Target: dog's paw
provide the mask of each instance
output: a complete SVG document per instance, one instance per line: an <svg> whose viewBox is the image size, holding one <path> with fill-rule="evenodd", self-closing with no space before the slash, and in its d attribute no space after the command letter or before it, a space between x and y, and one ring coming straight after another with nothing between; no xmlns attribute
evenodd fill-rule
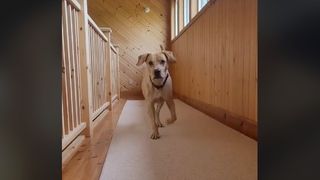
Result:
<svg viewBox="0 0 320 180"><path fill-rule="evenodd" d="M175 122L177 120L175 119L170 118L166 120L166 124L169 125Z"/></svg>
<svg viewBox="0 0 320 180"><path fill-rule="evenodd" d="M159 133L153 132L151 136L149 137L154 140L161 138L160 137Z"/></svg>
<svg viewBox="0 0 320 180"><path fill-rule="evenodd" d="M156 122L157 127L160 127L161 128L165 126L159 121Z"/></svg>

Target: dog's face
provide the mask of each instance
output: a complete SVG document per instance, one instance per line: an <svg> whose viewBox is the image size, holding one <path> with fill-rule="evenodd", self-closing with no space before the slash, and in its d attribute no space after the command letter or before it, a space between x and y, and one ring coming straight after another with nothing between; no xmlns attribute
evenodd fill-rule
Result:
<svg viewBox="0 0 320 180"><path fill-rule="evenodd" d="M174 57L172 52L163 50L162 52L156 53L150 54L152 53L143 54L138 57L138 61L137 65L139 66L143 64L144 63L146 63L147 70L149 75L152 80L161 80L165 78L168 72L169 63L171 63L175 62L175 57Z"/></svg>

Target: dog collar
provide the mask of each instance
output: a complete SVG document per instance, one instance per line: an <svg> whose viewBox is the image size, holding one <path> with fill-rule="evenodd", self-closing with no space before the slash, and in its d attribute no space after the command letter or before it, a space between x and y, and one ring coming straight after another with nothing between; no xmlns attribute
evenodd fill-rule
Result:
<svg viewBox="0 0 320 180"><path fill-rule="evenodd" d="M149 78L153 86L154 87L158 89L163 88L167 80L169 75L167 73L167 75L163 83L161 84L163 85L157 85L153 83L153 80L152 82L150 75Z"/></svg>

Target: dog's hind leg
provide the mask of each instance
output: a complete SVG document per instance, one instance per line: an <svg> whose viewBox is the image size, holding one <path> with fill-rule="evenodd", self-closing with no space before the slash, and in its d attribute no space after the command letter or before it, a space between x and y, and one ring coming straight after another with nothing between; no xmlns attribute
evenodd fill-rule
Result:
<svg viewBox="0 0 320 180"><path fill-rule="evenodd" d="M152 133L150 138L152 139L156 139L160 138L159 131L158 132L158 127L155 121L155 111L154 104L150 102L149 104L148 102L148 112L152 127L153 133Z"/></svg>
<svg viewBox="0 0 320 180"><path fill-rule="evenodd" d="M160 111L164 103L164 101L161 101L157 103L156 104L155 118L155 122L158 127L163 127L165 126L161 123L160 118Z"/></svg>
<svg viewBox="0 0 320 180"><path fill-rule="evenodd" d="M167 101L166 99L166 103L168 106L171 114L171 118L166 121L167 124L171 124L177 120L174 101L173 99L168 99Z"/></svg>

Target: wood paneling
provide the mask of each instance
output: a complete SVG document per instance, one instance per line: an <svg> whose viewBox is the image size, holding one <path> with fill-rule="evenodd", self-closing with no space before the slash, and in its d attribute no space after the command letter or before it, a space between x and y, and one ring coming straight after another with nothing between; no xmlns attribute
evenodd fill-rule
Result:
<svg viewBox="0 0 320 180"><path fill-rule="evenodd" d="M195 101L214 107L225 113L224 118L234 122L240 122L241 126L249 127L242 124L240 118L247 122L251 122L256 125L257 119L257 0L217 0L213 3L210 3L203 13L176 39L172 43L172 49L177 59L177 63L171 67L173 79L173 86L175 94L179 97L186 97Z"/></svg>
<svg viewBox="0 0 320 180"><path fill-rule="evenodd" d="M160 51L160 44L166 46L169 44L170 32L170 2L165 0L158 1L154 0L91 0L88 2L89 6L89 14L100 27L110 27L112 30L112 35L111 42L119 45L120 49L120 64L119 62L120 70L120 78L121 90L122 92L126 91L132 93L137 93L141 91L141 87L140 87L142 75L142 68L136 66L137 58L139 55L147 52L151 52ZM144 13L144 6L147 6L151 9L149 13Z"/></svg>

